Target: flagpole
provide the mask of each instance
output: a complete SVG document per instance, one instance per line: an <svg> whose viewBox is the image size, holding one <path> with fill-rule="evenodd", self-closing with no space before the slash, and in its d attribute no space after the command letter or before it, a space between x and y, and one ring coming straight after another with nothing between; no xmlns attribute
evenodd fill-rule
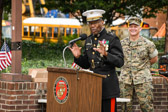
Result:
<svg viewBox="0 0 168 112"><path fill-rule="evenodd" d="M5 43L5 55L8 55L6 54L7 52L6 52L6 38L4 37L4 43ZM6 74L8 72L8 66L6 67ZM7 65L7 58L6 59L5 61L6 63L5 64ZM7 57L7 56L6 57Z"/></svg>

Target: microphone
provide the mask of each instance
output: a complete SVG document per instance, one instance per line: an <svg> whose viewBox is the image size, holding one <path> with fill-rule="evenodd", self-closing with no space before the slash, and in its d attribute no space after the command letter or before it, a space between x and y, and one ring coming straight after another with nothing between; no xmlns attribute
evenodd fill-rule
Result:
<svg viewBox="0 0 168 112"><path fill-rule="evenodd" d="M86 34L81 34L80 37L77 38L70 41L69 40L69 44L73 45L76 41L80 40L84 40L88 37L87 36Z"/></svg>

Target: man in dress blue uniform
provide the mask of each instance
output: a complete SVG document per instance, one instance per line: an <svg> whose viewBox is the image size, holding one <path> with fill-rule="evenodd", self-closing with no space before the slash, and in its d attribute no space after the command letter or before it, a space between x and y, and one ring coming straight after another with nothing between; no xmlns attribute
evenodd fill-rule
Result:
<svg viewBox="0 0 168 112"><path fill-rule="evenodd" d="M103 10L96 9L92 10L89 10L83 13L83 16L86 16L91 31L91 35L87 38L85 42L85 46L83 56L81 53L81 48L76 45L78 44L74 44L70 49L72 52L74 56L74 61L80 66L85 69L89 69L95 73L108 76L106 77L108 78L103 79L102 92L102 112L117 112L116 99L116 97L119 97L120 93L119 87L118 76L117 78L115 67L122 67L124 63L123 56L124 58L123 53L119 38L109 33L108 34L106 30L104 27L104 22L102 19L102 15L106 12Z"/></svg>

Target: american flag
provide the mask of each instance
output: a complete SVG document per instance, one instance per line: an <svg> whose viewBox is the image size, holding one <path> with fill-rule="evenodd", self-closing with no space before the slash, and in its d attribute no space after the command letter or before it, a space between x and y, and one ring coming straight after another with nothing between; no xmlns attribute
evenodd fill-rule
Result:
<svg viewBox="0 0 168 112"><path fill-rule="evenodd" d="M1 71L6 68L10 65L11 65L12 61L11 63L11 59L12 57L11 52L7 44L6 45L5 41L1 49L0 54L0 71Z"/></svg>
<svg viewBox="0 0 168 112"><path fill-rule="evenodd" d="M83 69L81 67L74 62L72 64L72 68L77 69Z"/></svg>

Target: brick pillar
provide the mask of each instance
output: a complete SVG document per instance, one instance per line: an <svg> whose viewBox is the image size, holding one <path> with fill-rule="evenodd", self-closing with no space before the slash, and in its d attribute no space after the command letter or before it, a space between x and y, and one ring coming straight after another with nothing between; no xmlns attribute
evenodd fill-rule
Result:
<svg viewBox="0 0 168 112"><path fill-rule="evenodd" d="M0 112L41 112L42 110L41 105L36 101L41 98L46 98L46 95L47 83L43 83L27 82L12 82L0 81Z"/></svg>

